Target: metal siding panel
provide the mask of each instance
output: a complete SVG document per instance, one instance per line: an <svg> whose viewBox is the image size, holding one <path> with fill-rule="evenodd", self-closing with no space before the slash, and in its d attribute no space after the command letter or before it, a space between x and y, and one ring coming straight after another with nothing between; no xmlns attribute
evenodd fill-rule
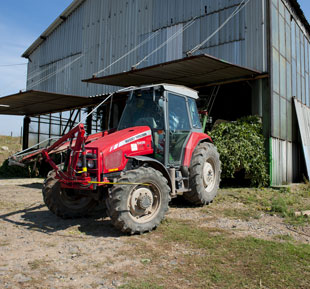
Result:
<svg viewBox="0 0 310 289"><path fill-rule="evenodd" d="M272 185L279 185L288 184L293 182L297 179L299 175L298 161L298 145L294 144L294 143L281 140L274 138L271 139L272 145L272 179L271 181Z"/></svg>
<svg viewBox="0 0 310 289"><path fill-rule="evenodd" d="M310 108L307 107L300 102L296 99L294 99L299 128L302 141L302 143L304 154L306 165L308 176L309 179L310 177Z"/></svg>
<svg viewBox="0 0 310 289"><path fill-rule="evenodd" d="M299 176L300 178L299 160L299 144L294 143L292 144L293 154L292 158L293 160L293 181L298 180Z"/></svg>
<svg viewBox="0 0 310 289"><path fill-rule="evenodd" d="M175 13L175 17L176 23L180 23L184 21L184 12L185 2L189 2L186 0L175 0L178 1L176 7ZM157 0L153 0L155 1Z"/></svg>
<svg viewBox="0 0 310 289"><path fill-rule="evenodd" d="M156 28L159 28L168 26L168 3L172 0L160 0L159 2L161 3L160 8L160 22L159 24L160 26Z"/></svg>
<svg viewBox="0 0 310 289"><path fill-rule="evenodd" d="M272 138L272 179L271 181L272 185L276 185L279 184L279 176L278 161L279 157L278 156L278 152L277 139Z"/></svg>
<svg viewBox="0 0 310 289"><path fill-rule="evenodd" d="M158 24L159 15L158 2L160 1L154 0L152 2L152 9L153 13L152 18L152 27L153 31L155 31L159 25Z"/></svg>
<svg viewBox="0 0 310 289"><path fill-rule="evenodd" d="M286 169L287 183L293 183L294 179L293 172L294 174L293 161L293 144L291 142L287 142L287 162Z"/></svg>
<svg viewBox="0 0 310 289"><path fill-rule="evenodd" d="M167 52L166 60L164 61L170 61L178 59L181 59L183 55L182 51L183 35L182 33L179 33L182 30L183 26L184 25L180 24L178 25L177 25L167 28L167 39L178 33L177 35L173 40L168 43L166 48Z"/></svg>
<svg viewBox="0 0 310 289"><path fill-rule="evenodd" d="M78 36L80 32L81 28L79 13L73 13L69 18L50 35L45 42L43 42L39 48L41 50L40 57L40 66L45 65L53 61L57 60L62 59L71 55L81 52L82 44L81 40Z"/></svg>
<svg viewBox="0 0 310 289"><path fill-rule="evenodd" d="M246 66L257 69L263 71L267 71L267 31L266 25L267 21L266 17L267 13L266 5L266 1L256 0L251 0L245 10L245 16L246 38Z"/></svg>
<svg viewBox="0 0 310 289"><path fill-rule="evenodd" d="M280 143L281 149L280 162L281 184L286 184L287 182L287 147L287 142L285 141L281 141Z"/></svg>
<svg viewBox="0 0 310 289"><path fill-rule="evenodd" d="M185 22L191 19L191 11L192 1L187 1L185 0L184 3L184 16L183 21Z"/></svg>

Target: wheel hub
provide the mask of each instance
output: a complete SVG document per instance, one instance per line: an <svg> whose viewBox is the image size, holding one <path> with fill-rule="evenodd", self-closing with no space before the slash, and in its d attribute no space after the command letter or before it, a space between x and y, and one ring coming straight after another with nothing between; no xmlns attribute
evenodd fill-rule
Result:
<svg viewBox="0 0 310 289"><path fill-rule="evenodd" d="M131 208L139 214L140 212L140 214L151 208L153 203L153 195L151 191L147 188L140 188L136 190L133 193L131 200Z"/></svg>
<svg viewBox="0 0 310 289"><path fill-rule="evenodd" d="M150 196L146 194L147 195L143 195L139 197L137 203L140 208L145 210L151 206L152 204L152 200Z"/></svg>
<svg viewBox="0 0 310 289"><path fill-rule="evenodd" d="M203 169L203 181L205 188L206 191L212 191L213 188L215 183L215 176L214 169L211 163L207 161L208 162L205 162Z"/></svg>

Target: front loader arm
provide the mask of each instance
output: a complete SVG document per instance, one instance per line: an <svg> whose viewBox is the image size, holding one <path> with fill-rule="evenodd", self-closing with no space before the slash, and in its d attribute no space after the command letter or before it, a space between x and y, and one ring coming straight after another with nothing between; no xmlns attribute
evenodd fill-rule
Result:
<svg viewBox="0 0 310 289"><path fill-rule="evenodd" d="M54 144L54 145L48 148L47 149L43 148L23 154L18 155L14 158L10 159L15 162L16 165L21 165L25 162L33 161L34 160L40 155L42 155L43 150L47 150L48 154L60 153L65 151L70 144L70 142L63 142L59 145L57 144L57 147L54 147L58 141ZM95 134L86 136L85 139L85 144L87 144L100 138L101 138L109 133L107 132L100 132ZM71 134L72 131L69 132L69 133L62 137L62 138L68 136L66 135ZM15 159L17 158L21 159L18 161ZM73 141L72 144L75 144L75 141Z"/></svg>
<svg viewBox="0 0 310 289"><path fill-rule="evenodd" d="M79 124L79 125L70 131L65 135L63 136L57 141L52 145L44 150L45 151L48 153L60 147L63 143L69 139L70 139L74 138L76 133L78 133L76 142L75 147L80 149L83 141L84 141L85 131L84 126L83 124Z"/></svg>
<svg viewBox="0 0 310 289"><path fill-rule="evenodd" d="M85 131L84 126L83 124L79 124L79 125L70 131L65 135L48 148L42 150L42 155L45 160L50 164L53 169L58 173L59 169L50 156L49 153L57 149L64 144L67 140L76 138L74 147L72 149L74 155L73 156L72 162L71 164L73 169L75 169L78 161L79 155L79 153L81 150L83 143L85 143ZM78 135L75 137L76 133Z"/></svg>

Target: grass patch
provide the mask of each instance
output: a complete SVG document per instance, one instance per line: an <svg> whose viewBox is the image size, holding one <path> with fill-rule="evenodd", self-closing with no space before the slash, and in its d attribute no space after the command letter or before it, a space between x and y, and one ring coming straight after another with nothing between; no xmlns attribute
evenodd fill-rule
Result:
<svg viewBox="0 0 310 289"><path fill-rule="evenodd" d="M223 213L225 217L236 219L240 219L244 221L248 221L252 218L257 219L261 218L260 217L261 212L258 211L253 209L240 209L228 208L223 210Z"/></svg>
<svg viewBox="0 0 310 289"><path fill-rule="evenodd" d="M11 244L7 241L0 241L0 247L10 246L9 245Z"/></svg>
<svg viewBox="0 0 310 289"><path fill-rule="evenodd" d="M251 237L245 238L231 238L228 233L215 236L209 233L208 230L193 227L190 223L182 223L168 220L159 229L164 240L173 244L178 243L185 245L190 248L200 250L200 255L188 255L185 265L178 267L179 274L189 279L200 288L204 288L210 286L215 286L219 288L259 288L260 284L272 288L277 284L277 288L306 288L310 283L310 270L309 266L310 258L310 245L296 245L289 243L282 243L270 241L259 240Z"/></svg>
<svg viewBox="0 0 310 289"><path fill-rule="evenodd" d="M9 166L8 163L8 158L12 156L13 154L22 150L21 140L20 137L0 136L0 177L3 178L15 178L17 177L22 178L26 178L31 177L31 168L32 167L28 166L25 168L20 167L16 166Z"/></svg>
<svg viewBox="0 0 310 289"><path fill-rule="evenodd" d="M97 269L102 268L107 265L110 266L114 264L115 263L115 259L112 257L107 256L105 260L103 261L101 261L93 263L93 265L92 266Z"/></svg>
<svg viewBox="0 0 310 289"><path fill-rule="evenodd" d="M263 188L251 189L245 188L227 189L216 199L215 203L220 205L224 203L232 204L237 202L242 203L246 207L244 210L240 209L229 208L223 210L223 214L228 217L238 218L244 220L251 218L258 218L262 212L273 215L274 214L285 219L285 222L290 224L301 225L310 224L310 219L303 217L295 217L295 211L302 211L310 209L310 191L307 184L297 186L277 189Z"/></svg>
<svg viewBox="0 0 310 289"><path fill-rule="evenodd" d="M274 239L277 240L284 241L293 242L294 240L294 238L290 235L287 234L283 235L278 235L274 236Z"/></svg>
<svg viewBox="0 0 310 289"><path fill-rule="evenodd" d="M0 165L2 164L4 160L14 153L20 151L22 148L20 137L1 136L0 137L0 148L4 146L8 148L10 150L0 150Z"/></svg>
<svg viewBox="0 0 310 289"><path fill-rule="evenodd" d="M67 234L73 236L77 236L86 235L86 233L80 230L80 228L78 224L77 226L71 227L70 228L70 229L66 231Z"/></svg>
<svg viewBox="0 0 310 289"><path fill-rule="evenodd" d="M44 269L47 267L48 263L46 260L41 259L38 259L28 262L28 264L31 270L35 270Z"/></svg>
<svg viewBox="0 0 310 289"><path fill-rule="evenodd" d="M310 282L310 246L297 244L287 235L278 235L274 241L266 241L250 237L242 238L236 238L226 231L219 230L217 235L214 229L200 228L196 222L166 219L155 232L135 238L135 247L132 254L138 259L155 256L147 266L141 263L141 269L131 273L130 278L125 278L128 283L120 288L155 288L247 288L251 289L262 288L309 288Z"/></svg>
<svg viewBox="0 0 310 289"><path fill-rule="evenodd" d="M254 288L310 288L310 245L299 244L290 234L276 235L271 241L263 240L252 237L237 237L231 232L216 228L201 227L201 221L193 220L176 220L168 218L154 232L137 237L128 241L132 247L132 255L135 260L140 261L140 271L144 273L133 272L129 278L125 278L129 283L121 288ZM295 217L295 212L310 209L310 193L306 184L289 188L271 189L258 188L254 189L224 189L212 206L199 209L203 216L207 212L218 217L236 218L247 221L267 214L281 216L284 222L305 225L309 225L309 219L302 217Z"/></svg>

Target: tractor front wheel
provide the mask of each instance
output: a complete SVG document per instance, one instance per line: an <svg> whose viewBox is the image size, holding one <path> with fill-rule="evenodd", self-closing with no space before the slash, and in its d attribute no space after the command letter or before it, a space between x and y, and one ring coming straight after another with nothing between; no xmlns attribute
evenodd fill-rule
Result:
<svg viewBox="0 0 310 289"><path fill-rule="evenodd" d="M196 205L206 205L213 201L216 195L219 188L220 179L221 171L221 165L218 152L213 144L209 143L200 143L196 148L193 154L190 167L190 187L191 191L184 193L184 198L190 202Z"/></svg>
<svg viewBox="0 0 310 289"><path fill-rule="evenodd" d="M44 182L42 191L43 195L44 202L51 212L60 217L65 219L72 218L77 218L86 216L90 214L97 205L97 201L92 198L92 197L72 189L63 189L61 188L59 180L55 178L56 175L54 171L53 171L48 174L47 178Z"/></svg>
<svg viewBox="0 0 310 289"><path fill-rule="evenodd" d="M158 171L152 168L141 167L137 169L126 172L123 175L118 181L120 184L114 186L107 201L108 213L114 226L123 232L131 234L148 232L157 227L164 217L168 209L168 205L170 200L170 187L168 186L166 178Z"/></svg>

